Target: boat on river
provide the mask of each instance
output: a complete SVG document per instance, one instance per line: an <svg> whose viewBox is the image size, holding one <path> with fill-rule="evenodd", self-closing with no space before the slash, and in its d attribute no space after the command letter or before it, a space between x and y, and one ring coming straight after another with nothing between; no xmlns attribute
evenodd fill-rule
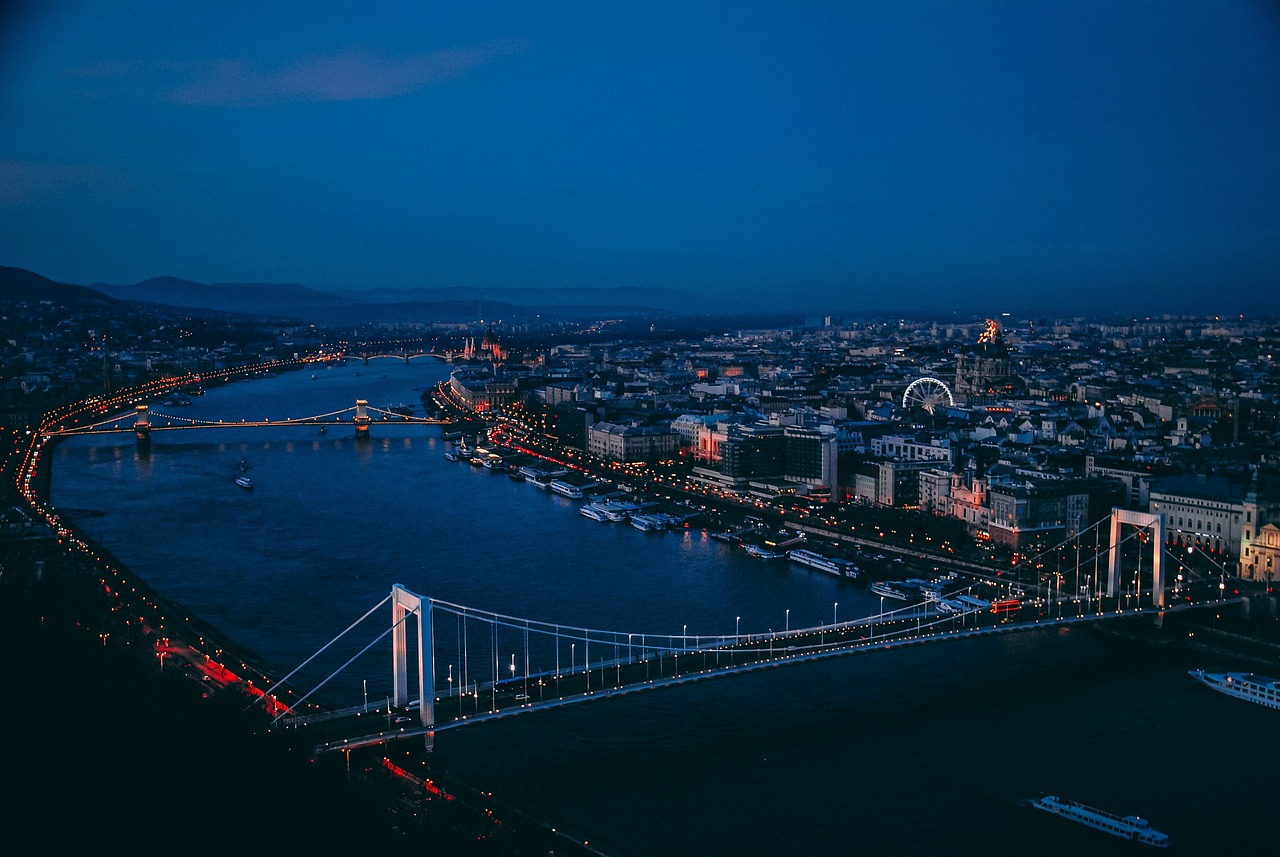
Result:
<svg viewBox="0 0 1280 857"><path fill-rule="evenodd" d="M1188 671L1188 674L1209 688L1237 698L1253 702L1275 710L1280 710L1280 680L1251 673L1237 672L1211 673L1198 669Z"/></svg>
<svg viewBox="0 0 1280 857"><path fill-rule="evenodd" d="M872 593L888 598L896 600L907 601L912 599L915 593L900 585L884 581L878 581L871 584L869 588Z"/></svg>
<svg viewBox="0 0 1280 857"><path fill-rule="evenodd" d="M1153 829L1147 820L1133 815L1123 817L1071 800L1052 795L1045 795L1030 801L1032 807L1093 828L1111 835L1160 848L1168 848L1169 836Z"/></svg>
<svg viewBox="0 0 1280 857"><path fill-rule="evenodd" d="M252 479L246 475L240 475L235 480L235 484L244 489L252 489L254 486Z"/></svg>
<svg viewBox="0 0 1280 857"><path fill-rule="evenodd" d="M603 511L594 504L589 503L580 508L580 514L593 520L600 521L606 521L610 520L605 515Z"/></svg>
<svg viewBox="0 0 1280 857"><path fill-rule="evenodd" d="M668 520L666 516L658 514L632 514L630 517L630 524L634 527L644 532L660 532L666 529L668 524Z"/></svg>
<svg viewBox="0 0 1280 857"><path fill-rule="evenodd" d="M744 547L749 556L760 559L781 559L787 555L781 552L773 551L761 546L747 543Z"/></svg>
<svg viewBox="0 0 1280 857"><path fill-rule="evenodd" d="M852 579L858 576L859 570L853 562L843 559L828 557L811 550L803 549L792 549L787 554L788 558L793 562L831 574Z"/></svg>
<svg viewBox="0 0 1280 857"><path fill-rule="evenodd" d="M575 499L582 498L585 492L585 488L593 486L596 483L591 483L586 486L580 485L566 480L556 479L550 482L548 487L554 492L563 496Z"/></svg>

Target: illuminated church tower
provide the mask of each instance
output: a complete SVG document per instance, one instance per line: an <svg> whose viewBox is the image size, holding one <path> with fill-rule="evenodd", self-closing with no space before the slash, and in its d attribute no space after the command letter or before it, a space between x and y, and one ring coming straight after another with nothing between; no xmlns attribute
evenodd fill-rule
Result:
<svg viewBox="0 0 1280 857"><path fill-rule="evenodd" d="M1011 357L998 322L988 319L975 349L957 355L957 362L954 391L957 400L973 404L989 404L1012 394L1014 390L1014 382Z"/></svg>

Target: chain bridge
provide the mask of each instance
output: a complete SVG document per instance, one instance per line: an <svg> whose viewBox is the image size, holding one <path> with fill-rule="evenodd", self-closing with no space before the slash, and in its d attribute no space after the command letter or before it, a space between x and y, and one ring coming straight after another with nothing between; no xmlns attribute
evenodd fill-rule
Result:
<svg viewBox="0 0 1280 857"><path fill-rule="evenodd" d="M51 437L117 433L132 431L140 444L148 444L153 433L178 430L276 427L274 426L350 427L357 436L367 436L376 416L381 419L431 425L449 424L449 420L371 406L365 399L359 399L350 407L325 413L298 417L251 419L220 419L194 418L154 411L146 404L136 405L134 411L115 414L86 425L71 425L43 432Z"/></svg>

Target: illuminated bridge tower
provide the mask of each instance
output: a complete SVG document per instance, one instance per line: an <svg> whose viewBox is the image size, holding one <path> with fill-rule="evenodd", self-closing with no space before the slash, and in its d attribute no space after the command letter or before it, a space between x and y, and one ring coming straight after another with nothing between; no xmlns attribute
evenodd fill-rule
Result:
<svg viewBox="0 0 1280 857"><path fill-rule="evenodd" d="M1119 548L1121 526L1126 524L1152 530L1150 541L1153 553L1152 566L1152 586L1153 600L1156 606L1161 608L1165 607L1164 580L1164 556L1166 534L1163 514L1151 514L1114 508L1111 517L1110 546L1108 564L1108 596L1115 596L1120 568L1121 552Z"/></svg>
<svg viewBox="0 0 1280 857"><path fill-rule="evenodd" d="M434 692L432 672L424 669L424 665L432 661L430 649L431 631L430 603L419 596L406 590L399 584L394 584L392 590L393 686L394 703L397 707L409 704L407 623L409 615L417 615L417 672L420 701L419 710L422 725L429 728L435 725Z"/></svg>
<svg viewBox="0 0 1280 857"><path fill-rule="evenodd" d="M134 428L137 445L142 446L148 446L150 443L150 434L151 428L149 421L148 406L144 404L136 405L136 418Z"/></svg>
<svg viewBox="0 0 1280 857"><path fill-rule="evenodd" d="M356 411L354 419L357 439L368 439L371 419L367 412L368 401L363 399L356 400Z"/></svg>

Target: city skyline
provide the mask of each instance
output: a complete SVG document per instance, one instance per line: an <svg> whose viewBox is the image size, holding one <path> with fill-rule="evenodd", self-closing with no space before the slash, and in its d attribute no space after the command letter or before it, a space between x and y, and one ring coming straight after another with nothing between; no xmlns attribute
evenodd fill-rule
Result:
<svg viewBox="0 0 1280 857"><path fill-rule="evenodd" d="M1280 18L1262 4L982 4L916 3L681 6L660 3L630 10L574 2L536 10L513 4L398 10L380 18L335 8L205 9L142 3L131 16L77 2L43 10L29 3L0 20L0 262L70 283L129 283L166 275L204 282L298 282L317 289L671 289L748 310L971 309L1078 312L1093 309L1230 312L1272 310L1280 256L1280 170L1272 152L1280 131Z"/></svg>

